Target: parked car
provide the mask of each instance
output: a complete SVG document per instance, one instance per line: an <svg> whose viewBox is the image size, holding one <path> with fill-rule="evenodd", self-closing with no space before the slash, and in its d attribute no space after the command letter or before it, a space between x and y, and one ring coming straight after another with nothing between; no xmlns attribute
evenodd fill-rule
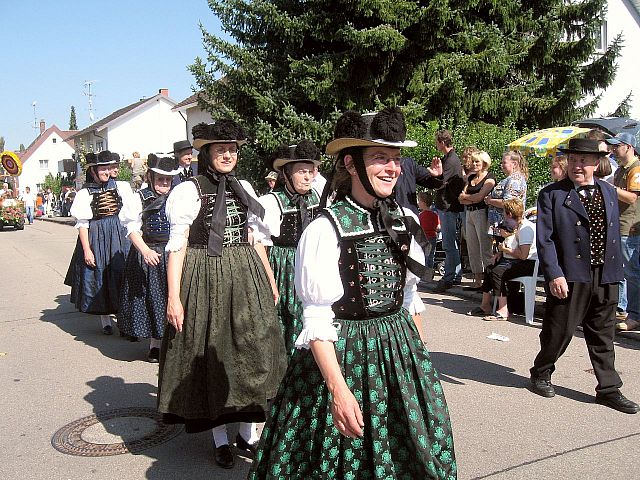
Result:
<svg viewBox="0 0 640 480"><path fill-rule="evenodd" d="M591 118L583 119L573 122L573 125L586 128L597 128L612 136L622 132L632 133L638 141L639 146L635 148L636 155L640 155L640 121L625 117L602 117L600 118Z"/></svg>

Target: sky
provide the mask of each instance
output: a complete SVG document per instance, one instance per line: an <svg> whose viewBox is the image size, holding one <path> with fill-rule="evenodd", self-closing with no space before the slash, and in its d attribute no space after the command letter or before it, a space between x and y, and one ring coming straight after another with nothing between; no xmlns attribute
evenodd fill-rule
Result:
<svg viewBox="0 0 640 480"><path fill-rule="evenodd" d="M179 103L192 94L196 82L187 68L198 57L205 58L199 22L208 33L220 34L220 22L209 8L206 0L110 0L106 2L74 0L0 0L0 17L3 28L0 55L3 73L0 77L0 136L4 136L6 149L16 151L22 143L26 148L40 133L34 127L34 101L37 125L42 118L48 127L54 124L62 130L68 130L71 106L75 107L77 122L81 129L119 109L146 97L152 97L162 88L167 88L171 99ZM89 97L84 95L86 81L92 81L91 89L95 121L89 119Z"/></svg>

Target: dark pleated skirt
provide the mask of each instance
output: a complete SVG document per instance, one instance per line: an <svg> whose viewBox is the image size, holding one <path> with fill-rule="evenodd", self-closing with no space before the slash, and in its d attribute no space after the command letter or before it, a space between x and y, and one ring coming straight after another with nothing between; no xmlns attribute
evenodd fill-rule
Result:
<svg viewBox="0 0 640 480"><path fill-rule="evenodd" d="M117 215L90 220L88 236L91 248L95 257L96 267L90 267L85 264L82 246L78 239L65 279L65 284L71 287L71 301L80 312L103 315L118 313L125 261L129 251L131 244L126 235L126 230L120 223Z"/></svg>
<svg viewBox="0 0 640 480"><path fill-rule="evenodd" d="M166 321L167 295L167 254L164 250L165 244L148 245L156 252L160 254L160 263L156 266L149 266L135 247L130 249L125 265L120 307L118 315L118 329L125 334L136 337L162 339Z"/></svg>
<svg viewBox="0 0 640 480"><path fill-rule="evenodd" d="M342 325L335 347L338 360L347 384L361 406L365 424L363 438L351 439L341 435L333 425L330 394L310 350L299 350L294 354L273 404L259 444L257 454L248 479L441 479L454 480L457 474L452 433L447 406L437 373L408 312L403 310L399 313L371 320L338 320Z"/></svg>
<svg viewBox="0 0 640 480"><path fill-rule="evenodd" d="M302 330L303 323L302 318L303 309L302 304L296 295L294 282L295 268L295 247L289 247L271 246L269 250L268 258L273 271L280 296L277 306L277 312L280 323L288 357L291 358L295 350L295 342Z"/></svg>
<svg viewBox="0 0 640 480"><path fill-rule="evenodd" d="M265 421L266 401L274 397L286 368L286 355L271 289L265 269L254 248L248 245L224 246L222 257L208 257L206 248L187 248L182 272L181 299L185 313L183 331L178 333L170 324L166 327L160 358L158 408L167 423L184 423L187 432L197 432L227 423L241 421Z"/></svg>

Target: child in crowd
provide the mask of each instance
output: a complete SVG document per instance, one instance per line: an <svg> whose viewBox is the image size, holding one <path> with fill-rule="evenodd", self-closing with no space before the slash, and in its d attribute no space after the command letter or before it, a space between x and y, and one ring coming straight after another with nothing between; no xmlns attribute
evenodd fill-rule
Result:
<svg viewBox="0 0 640 480"><path fill-rule="evenodd" d="M420 211L419 218L420 224L431 247L430 251L426 252L426 260L427 274L423 281L427 281L432 279L434 274L434 259L438 233L440 230L440 221L436 212L431 209L433 201L433 195L429 192L424 191L418 193L418 206Z"/></svg>

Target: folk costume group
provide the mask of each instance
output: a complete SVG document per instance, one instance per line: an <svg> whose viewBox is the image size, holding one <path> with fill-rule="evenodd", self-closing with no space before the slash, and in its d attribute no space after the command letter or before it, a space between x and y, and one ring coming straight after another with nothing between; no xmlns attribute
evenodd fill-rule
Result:
<svg viewBox="0 0 640 480"><path fill-rule="evenodd" d="M399 109L387 108L375 114L344 113L326 152L335 157L334 174L327 191L331 204L327 208L312 185L320 160L320 149L307 139L279 147L267 166L279 175L274 190L259 198L249 183L235 176L239 153L247 138L241 126L229 119L193 127L193 147L198 150L197 174L189 167L192 146L180 141L172 157L149 155L146 181L137 192L110 175L119 157L107 151L87 156L89 182L78 193L71 212L78 220L79 238L65 282L72 287L71 300L80 311L100 315L104 334L112 334L114 315L121 333L134 338L150 338L149 361L159 361L158 408L167 423L183 423L188 433L212 429L216 464L231 469L235 463L226 424L240 423L235 446L255 456L249 478L407 478L454 479L457 471L451 427L443 391L416 322L424 307L415 287L423 271L425 241L414 213L397 205L392 193L400 173L400 149L417 145L406 138L405 118ZM259 439L256 423L267 422Z"/></svg>

